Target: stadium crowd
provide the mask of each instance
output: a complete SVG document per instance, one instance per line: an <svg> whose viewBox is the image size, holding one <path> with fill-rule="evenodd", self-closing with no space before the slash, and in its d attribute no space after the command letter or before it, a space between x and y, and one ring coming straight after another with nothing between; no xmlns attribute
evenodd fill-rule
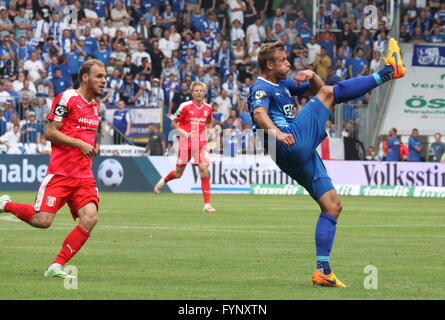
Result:
<svg viewBox="0 0 445 320"><path fill-rule="evenodd" d="M151 108L164 108L163 135L168 136L170 120L181 102L191 99L189 88L192 81L198 80L208 85L207 102L212 106L214 121L209 126L210 150L229 150L230 154L243 153L247 148L245 136L249 133L251 121L246 102L249 87L258 75L257 57L261 41L284 41L289 61L292 65L291 76L304 69L311 69L317 72L328 85L348 78L371 74L382 67L382 57L391 23L387 14L384 0L362 1L328 0L321 6L317 29L321 31L314 36L311 23L303 9L311 8L311 1L271 0L93 0L88 1L48 0L0 0L0 147L0 151L11 153L49 153L50 145L44 138L44 130L51 104L55 96L67 89L78 87L77 71L84 61L95 57L106 65L108 80L105 96L99 97L102 111L111 105L121 105L114 115L114 126L124 136L130 136L130 118L125 110L126 105ZM444 43L445 2L436 0L403 0L400 33L401 41ZM341 136L356 137L361 107L365 107L369 99L367 95L345 104L343 111L344 129ZM363 27L365 14L363 8L368 4L378 5L378 30L369 30ZM296 112L306 103L305 97L296 101ZM333 125L329 124L329 134L334 134ZM115 138L115 144L123 141Z"/></svg>

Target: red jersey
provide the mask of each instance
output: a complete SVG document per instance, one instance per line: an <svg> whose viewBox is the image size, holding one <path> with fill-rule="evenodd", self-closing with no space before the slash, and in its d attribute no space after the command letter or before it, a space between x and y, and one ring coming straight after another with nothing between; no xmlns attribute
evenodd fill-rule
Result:
<svg viewBox="0 0 445 320"><path fill-rule="evenodd" d="M59 94L53 102L51 110L47 119L64 123L60 131L68 136L82 140L93 146L94 146L96 133L99 125L98 104L94 100L87 102L75 89L69 89ZM52 143L52 149L49 166L47 173L76 178L88 178L93 177L92 169L92 159L84 156L78 148L64 146Z"/></svg>
<svg viewBox="0 0 445 320"><path fill-rule="evenodd" d="M193 100L192 100L181 103L174 115L174 119L179 122L179 127L187 132L195 131L194 138L197 139L199 138L199 146L205 145L207 141L205 132L206 126L206 122L212 119L212 107L204 102L198 107ZM183 144L187 141L181 136L180 139L180 143ZM188 144L191 144L191 140L188 140Z"/></svg>

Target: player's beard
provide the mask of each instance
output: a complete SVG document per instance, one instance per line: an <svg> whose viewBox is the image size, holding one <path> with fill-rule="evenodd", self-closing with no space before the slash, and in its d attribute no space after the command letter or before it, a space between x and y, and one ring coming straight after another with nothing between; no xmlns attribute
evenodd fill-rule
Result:
<svg viewBox="0 0 445 320"><path fill-rule="evenodd" d="M100 87L100 84L96 84L92 81L89 81L89 86L92 90L94 92L94 96L97 96L102 97L104 90L104 89Z"/></svg>

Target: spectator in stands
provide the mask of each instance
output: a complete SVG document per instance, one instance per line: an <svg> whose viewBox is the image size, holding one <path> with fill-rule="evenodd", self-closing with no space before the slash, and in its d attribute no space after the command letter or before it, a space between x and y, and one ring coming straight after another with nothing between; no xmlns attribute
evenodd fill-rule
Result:
<svg viewBox="0 0 445 320"><path fill-rule="evenodd" d="M125 45L121 42L119 41L114 45L113 50L112 54L111 52L109 63L111 66L121 68L125 63L126 56L127 54L125 49ZM118 34L121 31L117 31Z"/></svg>
<svg viewBox="0 0 445 320"><path fill-rule="evenodd" d="M326 33L324 37L323 41L320 42L320 46L326 48L326 53L333 62L334 59L337 51L335 42L331 39L331 33Z"/></svg>
<svg viewBox="0 0 445 320"><path fill-rule="evenodd" d="M409 42L410 40L410 34L411 33L407 32L407 26L403 24L400 27L399 37L399 41L402 42Z"/></svg>
<svg viewBox="0 0 445 320"><path fill-rule="evenodd" d="M5 7L2 7L0 10L0 38L1 38L6 35L8 35L14 31L14 25L8 16L8 12Z"/></svg>
<svg viewBox="0 0 445 320"><path fill-rule="evenodd" d="M307 21L303 21L303 22L299 31L299 36L301 37L302 41L305 45L308 43L309 43L310 36L312 35L312 30L311 30Z"/></svg>
<svg viewBox="0 0 445 320"><path fill-rule="evenodd" d="M152 77L156 78L160 78L162 71L163 67L164 55L160 49L159 46L159 41L155 40L154 42L153 40L153 49L149 52L151 59L152 66L151 73Z"/></svg>
<svg viewBox="0 0 445 320"><path fill-rule="evenodd" d="M111 11L110 16L113 22L113 28L114 26L117 30L118 29L123 26L124 26L124 18L126 18L130 21L130 17L127 11L122 5L122 4L121 0L115 0L115 6Z"/></svg>
<svg viewBox="0 0 445 320"><path fill-rule="evenodd" d="M105 95L102 100L104 102L116 105L120 99L121 95L123 92L123 81L121 78L121 73L118 69L114 69L111 77L108 77L107 82L106 91Z"/></svg>
<svg viewBox="0 0 445 320"><path fill-rule="evenodd" d="M245 25L244 24L244 13L247 9L247 7L244 1L240 0L228 0L227 2L229 10L230 24L233 25L235 20L238 20L241 26Z"/></svg>
<svg viewBox="0 0 445 320"><path fill-rule="evenodd" d="M122 144L124 140L121 135L122 134L128 138L130 134L131 124L130 112L126 108L126 104L124 100L120 98L117 105L118 109L114 112L113 117L113 125L115 129L113 136L113 144Z"/></svg>
<svg viewBox="0 0 445 320"><path fill-rule="evenodd" d="M0 80L0 106L4 105L7 101L10 101L11 97L9 93L5 89L4 91L5 87L4 81ZM0 118L1 120L1 116Z"/></svg>
<svg viewBox="0 0 445 320"><path fill-rule="evenodd" d="M141 156L145 156L149 151L149 156L160 156L165 155L166 148L165 137L163 133L159 131L157 125L153 123L152 123L148 125L148 129L149 127L148 142L144 151Z"/></svg>
<svg viewBox="0 0 445 320"><path fill-rule="evenodd" d="M297 52L297 56L294 58L293 65L296 71L301 71L306 70L308 69L310 64L309 62L308 51L310 49L306 48L303 48L305 49L298 49Z"/></svg>
<svg viewBox="0 0 445 320"><path fill-rule="evenodd" d="M370 60L371 58L372 46L367 43L367 39L365 34L363 32L359 37L355 48L354 49L355 52L358 48L362 48L363 52L363 55L365 59Z"/></svg>
<svg viewBox="0 0 445 320"><path fill-rule="evenodd" d="M15 50L17 49L15 44L11 42L9 33L0 33L0 40L1 38L0 47L0 68L4 68L7 62L9 61L14 62L15 58L16 60L16 55Z"/></svg>
<svg viewBox="0 0 445 320"><path fill-rule="evenodd" d="M218 111L222 114L221 121L221 122L225 122L229 117L230 115L230 111L232 108L232 103L231 99L228 95L226 90L222 89L220 95L215 98L214 102L218 104Z"/></svg>
<svg viewBox="0 0 445 320"><path fill-rule="evenodd" d="M332 82L335 84L341 81L345 80L349 78L348 69L342 65L342 60L337 58L336 63L332 70L333 74Z"/></svg>
<svg viewBox="0 0 445 320"><path fill-rule="evenodd" d="M370 63L369 72L370 75L382 69L384 63L382 59L381 60L381 55L380 51L373 51L372 54L372 59Z"/></svg>
<svg viewBox="0 0 445 320"><path fill-rule="evenodd" d="M18 122L14 122L12 126L13 129L11 131L3 132L3 133L0 137L0 144L1 144L5 145L7 150L7 154L20 154L22 153L19 148L20 136L20 126ZM0 124L2 120L0 118ZM1 132L1 127L0 130Z"/></svg>
<svg viewBox="0 0 445 320"><path fill-rule="evenodd" d="M314 62L316 58L321 52L321 47L319 43L317 43L315 36L312 35L308 44L306 45L308 49L308 56L309 64L315 63Z"/></svg>
<svg viewBox="0 0 445 320"><path fill-rule="evenodd" d="M14 89L13 86L12 82L8 80L5 80L5 91L8 92L12 100L6 101L5 103L7 104L6 107L8 110L8 102L11 107L13 106L11 105L18 105L20 102L20 98L19 96Z"/></svg>
<svg viewBox="0 0 445 320"><path fill-rule="evenodd" d="M325 80L327 76L328 69L332 64L331 59L327 56L326 52L326 48L322 47L320 53L316 58L314 62L314 66L317 74L319 75L321 79Z"/></svg>
<svg viewBox="0 0 445 320"><path fill-rule="evenodd" d="M411 43L418 44L424 43L426 42L426 38L422 31L421 27L418 26L414 28L414 30L413 34L412 34L409 42Z"/></svg>
<svg viewBox="0 0 445 320"><path fill-rule="evenodd" d="M386 161L399 161L400 151L400 141L397 135L397 130L396 128L392 128L389 130L387 143L385 148L386 156Z"/></svg>
<svg viewBox="0 0 445 320"><path fill-rule="evenodd" d="M153 108L162 108L165 104L164 105L165 99L165 95L164 91L160 86L160 79L158 78L153 78L152 81L152 85L151 83L152 88L150 98L150 102L149 106Z"/></svg>
<svg viewBox="0 0 445 320"><path fill-rule="evenodd" d="M246 43L249 49L250 48L252 47L254 42L258 42L261 43L266 36L266 32L264 26L262 25L263 23L263 19L262 21L261 17L257 16L257 19L255 20L255 24L250 24L252 25L247 26L246 33Z"/></svg>
<svg viewBox="0 0 445 320"><path fill-rule="evenodd" d="M0 135L3 135L7 130L7 122L5 118L3 116L4 106L3 108L0 104Z"/></svg>
<svg viewBox="0 0 445 320"><path fill-rule="evenodd" d="M43 134L43 129L40 124L36 122L36 115L34 111L28 111L27 121L29 121L23 125L21 129L21 141L22 139L27 154L34 154L38 153L38 145Z"/></svg>
<svg viewBox="0 0 445 320"><path fill-rule="evenodd" d="M106 45L105 41L102 39L100 40L99 41L99 46L98 50L94 51L93 55L95 59L97 59L104 63L106 65L107 65L111 56L111 54L110 50Z"/></svg>
<svg viewBox="0 0 445 320"><path fill-rule="evenodd" d="M380 52L383 57L385 51L388 47L387 42L388 44L386 32L382 31L380 31L380 32L378 35L377 40L374 41L373 46L373 50L377 51L381 51ZM364 51L363 54L364 56Z"/></svg>
<svg viewBox="0 0 445 320"><path fill-rule="evenodd" d="M138 68L133 62L132 55L127 53L124 65L122 67L122 77L125 78L128 73L131 73L133 76L133 80L138 74ZM143 59L146 58L145 56Z"/></svg>
<svg viewBox="0 0 445 320"><path fill-rule="evenodd" d="M181 89L179 92L175 92L175 93L169 105L167 115L169 117L171 117L171 115L175 114L180 104L184 102L192 100L192 98L191 94L188 90L188 87L186 82L182 82L181 85Z"/></svg>
<svg viewBox="0 0 445 320"><path fill-rule="evenodd" d="M32 29L31 21L26 17L25 16L26 11L24 7L20 7L18 11L18 14L14 19L15 39L18 39L23 36L27 37L26 36L27 31Z"/></svg>
<svg viewBox="0 0 445 320"><path fill-rule="evenodd" d="M445 152L445 144L441 140L441 134L437 132L434 136L435 138L435 142L431 144L430 150L429 154L430 154L428 161L433 162L438 162L441 160L442 156Z"/></svg>
<svg viewBox="0 0 445 320"><path fill-rule="evenodd" d="M427 16L427 14L426 10L421 10L419 16L415 19L414 23L414 27L420 27L421 29L422 34L426 36L430 33L430 31L433 27L434 21L432 17L431 18Z"/></svg>
<svg viewBox="0 0 445 320"><path fill-rule="evenodd" d="M51 146L51 142L46 139L45 135L42 135L40 142L38 145L38 152L39 154L43 154L50 155L52 150Z"/></svg>
<svg viewBox="0 0 445 320"><path fill-rule="evenodd" d="M54 91L56 96L60 93L66 90L72 86L71 81L66 79L63 75L62 73L62 69L58 66L55 70L55 76L52 80L53 88L54 86Z"/></svg>
<svg viewBox="0 0 445 320"><path fill-rule="evenodd" d="M418 140L419 133L418 129L414 128L410 137L409 138L408 146L409 150L409 154L407 160L407 161L418 162L422 161L421 158L421 153L423 150L423 146L419 139Z"/></svg>
<svg viewBox="0 0 445 320"><path fill-rule="evenodd" d="M163 34L163 36L159 41L159 48L167 59L172 57L172 51L176 49L177 47L176 43L170 39L170 32L169 30L165 30Z"/></svg>
<svg viewBox="0 0 445 320"><path fill-rule="evenodd" d="M232 107L233 108L237 105L238 99L238 86L236 82L235 77L233 73L229 73L227 81L222 84L222 89L223 89L227 92L227 96L231 99Z"/></svg>
<svg viewBox="0 0 445 320"><path fill-rule="evenodd" d="M147 75L145 72L141 72L138 74L138 78L133 81L139 86L141 91L142 91L138 98L135 101L135 105L139 107L149 107L151 88L151 84L147 77Z"/></svg>
<svg viewBox="0 0 445 320"><path fill-rule="evenodd" d="M347 137L351 138L354 137L354 128L353 121L351 120L344 123L344 129L342 131L342 137Z"/></svg>
<svg viewBox="0 0 445 320"><path fill-rule="evenodd" d="M418 17L419 13L419 10L417 6L416 0L410 0L409 2L409 6L403 9L402 14L403 17L406 14L410 20L414 20Z"/></svg>
<svg viewBox="0 0 445 320"><path fill-rule="evenodd" d="M363 57L363 49L359 48L358 48L356 52L355 57L350 60L349 71L349 75L354 78L360 76L364 75L367 73L368 67L368 61L364 58Z"/></svg>
<svg viewBox="0 0 445 320"><path fill-rule="evenodd" d="M123 87L122 92L120 98L122 100L124 100L125 104L135 104L136 101L142 93L143 92L142 88L140 88L138 84L134 82L133 76L134 75L130 72L125 75L124 80L122 87Z"/></svg>
<svg viewBox="0 0 445 320"><path fill-rule="evenodd" d="M24 68L28 73L28 79L32 81L34 81L40 78L40 76L39 71L44 69L43 63L37 58L39 58L36 51L32 52L31 53L31 59L25 61Z"/></svg>
<svg viewBox="0 0 445 320"><path fill-rule="evenodd" d="M357 39L356 35L352 29L351 30L351 26L349 22L345 22L343 26L343 32L339 34L338 39L337 38L338 43L342 44L343 40L346 40L349 47L354 48L356 45Z"/></svg>
<svg viewBox="0 0 445 320"><path fill-rule="evenodd" d="M378 156L376 152L374 147L373 146L369 146L367 150L366 159L366 160L371 161L376 161L378 160Z"/></svg>
<svg viewBox="0 0 445 320"><path fill-rule="evenodd" d="M230 32L231 45L234 46L236 45L236 41L239 40L244 41L245 35L245 33L239 20L237 19L235 19L232 23L231 34Z"/></svg>
<svg viewBox="0 0 445 320"><path fill-rule="evenodd" d="M43 68L43 69L40 70L40 78L33 82L37 92L37 97L49 98L49 90L54 89L51 80L49 79L47 70Z"/></svg>
<svg viewBox="0 0 445 320"><path fill-rule="evenodd" d="M440 26L436 24L431 30L427 40L428 43L444 43L445 39L445 36L441 34Z"/></svg>

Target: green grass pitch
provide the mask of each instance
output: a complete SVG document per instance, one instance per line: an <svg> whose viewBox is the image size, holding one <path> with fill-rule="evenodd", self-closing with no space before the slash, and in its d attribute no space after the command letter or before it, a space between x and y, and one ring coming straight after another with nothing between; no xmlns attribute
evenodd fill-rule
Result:
<svg viewBox="0 0 445 320"><path fill-rule="evenodd" d="M445 299L445 281L443 275L445 268L445 208L443 199L356 197L342 197L344 208L339 220L331 261L332 270L349 287L343 288L312 287L311 278L315 265L314 231L319 212L318 206L307 196L212 195L212 203L219 212L215 214L202 213L202 195L127 193L102 193L99 215L99 222L85 246L67 265L75 266L78 271L77 289L66 289L63 280L43 278L43 272L56 256L65 237L76 226L66 206L58 214L50 229L42 230L32 228L9 214L0 214L0 299L136 299L235 300L366 299ZM377 267L377 289L365 289L364 282L368 274L363 271L368 264ZM16 202L33 203L35 192L10 192Z"/></svg>

